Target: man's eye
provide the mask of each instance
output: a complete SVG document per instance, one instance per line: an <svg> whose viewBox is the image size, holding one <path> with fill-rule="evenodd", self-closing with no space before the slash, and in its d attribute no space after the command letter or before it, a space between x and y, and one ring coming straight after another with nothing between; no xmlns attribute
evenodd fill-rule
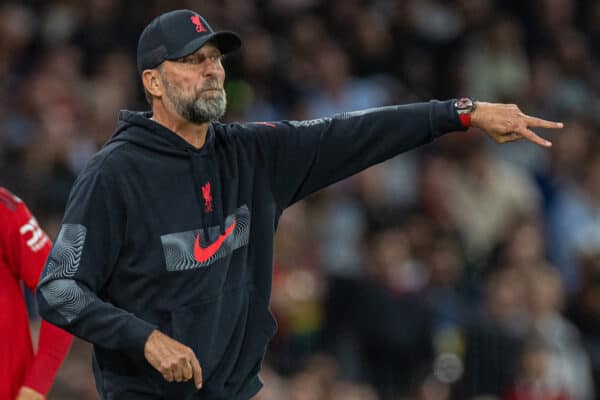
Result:
<svg viewBox="0 0 600 400"><path fill-rule="evenodd" d="M187 64L195 64L199 63L199 60L195 57L187 57L180 59L179 62Z"/></svg>

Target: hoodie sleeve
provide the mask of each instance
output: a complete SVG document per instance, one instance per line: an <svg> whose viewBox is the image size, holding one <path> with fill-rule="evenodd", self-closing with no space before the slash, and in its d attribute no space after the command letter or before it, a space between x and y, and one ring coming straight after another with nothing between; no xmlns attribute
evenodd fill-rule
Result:
<svg viewBox="0 0 600 400"><path fill-rule="evenodd" d="M44 268L37 291L37 299L41 316L51 323L81 338L101 347L128 352L139 357L143 350L147 338L155 326L120 308L103 300L101 295L104 287L110 278L123 242L126 215L120 189L104 165L94 169L93 161L76 181L70 195L61 229Z"/></svg>
<svg viewBox="0 0 600 400"><path fill-rule="evenodd" d="M264 144L269 148L265 152L269 165L273 194L277 203L282 209L322 188L354 174L370 166L431 141L445 133L464 129L453 106L453 100L440 102L435 100L430 102L377 108L340 114L331 117L305 121L289 121L272 124L262 124L271 127L262 129Z"/></svg>

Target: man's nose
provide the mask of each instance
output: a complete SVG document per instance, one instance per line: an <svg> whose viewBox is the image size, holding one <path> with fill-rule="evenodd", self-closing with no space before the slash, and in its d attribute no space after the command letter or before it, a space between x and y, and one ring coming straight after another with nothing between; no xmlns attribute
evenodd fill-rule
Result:
<svg viewBox="0 0 600 400"><path fill-rule="evenodd" d="M204 73L205 76L216 76L221 73L222 73L223 69L222 64L221 66L220 60L212 60L208 59Z"/></svg>

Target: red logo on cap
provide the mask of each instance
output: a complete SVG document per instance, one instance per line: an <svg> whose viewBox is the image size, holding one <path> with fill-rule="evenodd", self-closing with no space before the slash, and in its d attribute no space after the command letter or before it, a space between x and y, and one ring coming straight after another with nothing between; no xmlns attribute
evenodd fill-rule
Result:
<svg viewBox="0 0 600 400"><path fill-rule="evenodd" d="M195 25L197 33L206 32L207 32L207 30L202 23L199 17L200 16L195 15L191 16L191 22Z"/></svg>

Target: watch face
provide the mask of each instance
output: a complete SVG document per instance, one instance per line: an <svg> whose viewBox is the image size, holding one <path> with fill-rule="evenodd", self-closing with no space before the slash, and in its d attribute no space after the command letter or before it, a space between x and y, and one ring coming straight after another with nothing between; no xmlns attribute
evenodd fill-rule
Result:
<svg viewBox="0 0 600 400"><path fill-rule="evenodd" d="M469 98L461 98L456 101L455 105L458 110L469 110L473 107L473 103L471 99Z"/></svg>

